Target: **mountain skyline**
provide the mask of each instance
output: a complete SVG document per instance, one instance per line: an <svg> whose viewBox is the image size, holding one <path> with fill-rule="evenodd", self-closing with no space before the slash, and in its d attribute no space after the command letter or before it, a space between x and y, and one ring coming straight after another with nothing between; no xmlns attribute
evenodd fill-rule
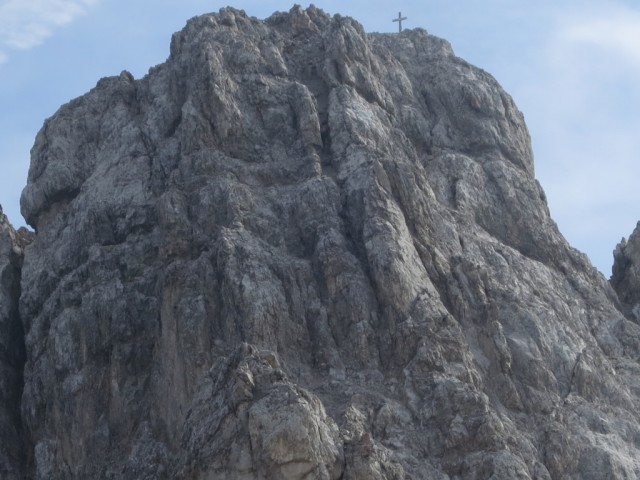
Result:
<svg viewBox="0 0 640 480"><path fill-rule="evenodd" d="M634 184L640 170L637 159L639 117L636 106L640 97L640 9L631 1L545 1L530 5L515 5L499 0L480 3L468 0L456 2L349 2L321 1L314 4L329 13L355 16L368 31L396 32L397 24L391 21L402 11L404 28L422 28L449 41L457 55L485 69L499 81L524 114L532 138L537 177L546 192L553 217L571 244L588 254L595 266L608 277L612 262L612 252L620 238L629 235L640 216L637 208L640 192ZM155 4L152 10L142 4L119 1L82 0L64 1L41 0L27 3L10 0L0 5L0 104L3 114L0 118L0 203L15 227L24 224L19 212L19 195L26 182L30 148L44 119L54 114L58 107L93 87L99 77L115 75L126 69L139 79L149 68L166 60L169 36L182 28L188 17L222 8L226 3L198 1L166 1ZM278 10L289 10L290 2L238 1L233 5L260 19Z"/></svg>

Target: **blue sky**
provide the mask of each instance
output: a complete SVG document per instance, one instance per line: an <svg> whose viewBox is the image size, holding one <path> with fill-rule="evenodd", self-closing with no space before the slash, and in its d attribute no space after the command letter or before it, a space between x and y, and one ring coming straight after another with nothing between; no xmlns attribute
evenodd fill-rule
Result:
<svg viewBox="0 0 640 480"><path fill-rule="evenodd" d="M390 21L400 10L409 18L403 23L406 28L420 27L451 42L457 54L494 75L523 111L533 140L537 176L546 191L553 218L572 245L588 254L594 263L606 276L610 275L613 249L621 237L630 235L640 216L640 4L635 0L538 0L534 2L507 0L449 0L345 1L319 0L313 3L327 12L353 16L369 31L394 32L398 25ZM181 29L189 17L217 10L228 3L199 0L0 0L0 203L15 226L24 225L19 212L19 195L26 181L30 147L45 118L53 115L59 106L91 89L100 77L118 74L126 68L138 78L167 58L171 33ZM291 7L290 2L238 0L232 5L260 18Z"/></svg>

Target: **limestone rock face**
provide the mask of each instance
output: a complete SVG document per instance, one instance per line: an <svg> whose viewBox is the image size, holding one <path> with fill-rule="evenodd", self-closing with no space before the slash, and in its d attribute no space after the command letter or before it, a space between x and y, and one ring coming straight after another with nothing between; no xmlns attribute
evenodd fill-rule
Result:
<svg viewBox="0 0 640 480"><path fill-rule="evenodd" d="M611 283L618 295L620 300L624 305L629 317L640 323L640 221L628 240L624 239L617 246L614 252L614 263L612 271Z"/></svg>
<svg viewBox="0 0 640 480"><path fill-rule="evenodd" d="M18 312L18 304L20 293L20 272L25 248L31 240L31 234L25 229L15 230L9 223L0 206L0 478L10 480L23 478L28 447L23 443L23 434L20 413L20 399L22 391L22 372L25 360L24 337L22 325Z"/></svg>
<svg viewBox="0 0 640 480"><path fill-rule="evenodd" d="M20 301L26 348L21 416L27 444L29 478L244 479L627 479L640 477L640 328L619 310L616 294L582 254L569 247L550 218L543 191L535 179L529 137L520 111L490 75L454 56L449 44L418 29L392 35L366 33L355 20L298 7L262 21L230 8L192 19L172 40L170 58L137 81L129 73L101 80L92 91L62 107L44 126L36 140L21 210L38 235L25 254Z"/></svg>

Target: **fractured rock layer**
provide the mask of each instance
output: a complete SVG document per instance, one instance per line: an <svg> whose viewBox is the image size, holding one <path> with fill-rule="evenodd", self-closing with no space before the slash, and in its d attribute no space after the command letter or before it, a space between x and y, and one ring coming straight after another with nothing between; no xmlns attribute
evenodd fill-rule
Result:
<svg viewBox="0 0 640 480"><path fill-rule="evenodd" d="M297 7L261 21L230 8L192 19L172 40L170 58L139 81L127 73L101 80L94 90L62 107L44 126L36 140L21 210L38 235L25 256L20 304L27 344L21 416L34 452L30 467L35 478L382 479L427 478L495 479L632 478L640 476L639 377L640 329L618 310L616 296L602 276L562 238L550 217L543 191L535 179L529 137L520 111L491 76L456 57L447 43L417 28L398 35L368 34L352 19Z"/></svg>

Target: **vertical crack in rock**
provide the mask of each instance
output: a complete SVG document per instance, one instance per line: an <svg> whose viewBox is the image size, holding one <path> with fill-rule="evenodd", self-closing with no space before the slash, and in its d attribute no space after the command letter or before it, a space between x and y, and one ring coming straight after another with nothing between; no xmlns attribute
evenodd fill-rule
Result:
<svg viewBox="0 0 640 480"><path fill-rule="evenodd" d="M20 295L20 280L24 249L32 240L32 234L23 228L16 231L9 223L0 206L0 387L0 478L11 480L23 479L26 474L26 464L30 449L30 445L23 428L20 404L23 388L23 371L25 360L25 348L23 327L18 311L18 302Z"/></svg>

